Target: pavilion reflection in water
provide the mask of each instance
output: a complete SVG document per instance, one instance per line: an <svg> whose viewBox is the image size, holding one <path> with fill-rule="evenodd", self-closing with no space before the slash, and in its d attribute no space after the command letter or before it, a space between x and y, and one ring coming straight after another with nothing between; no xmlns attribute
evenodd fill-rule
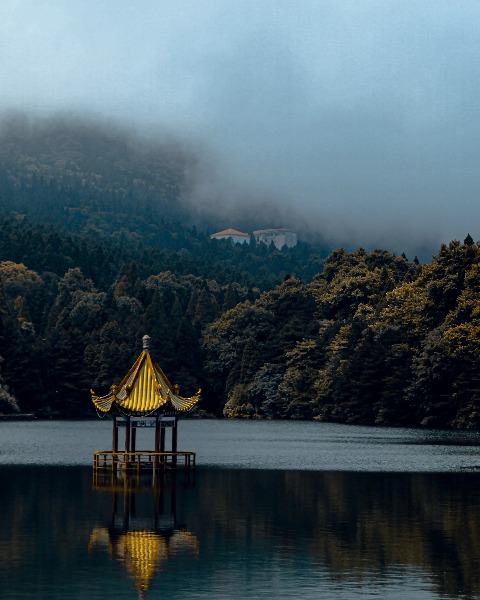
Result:
<svg viewBox="0 0 480 600"><path fill-rule="evenodd" d="M91 533L89 541L89 554L97 547L103 547L107 549L111 558L121 563L133 581L140 598L145 598L154 576L159 573L166 562L181 555L197 559L199 551L199 542L197 536L184 525L178 526L176 510L177 491L194 485L194 473L186 471L183 477L174 472L164 473L161 477L144 474L132 474L125 472L110 474L94 472L94 490L101 492L110 492L112 496L112 509L110 521L104 525L95 527ZM140 496L147 501L148 509L145 502L138 502Z"/></svg>

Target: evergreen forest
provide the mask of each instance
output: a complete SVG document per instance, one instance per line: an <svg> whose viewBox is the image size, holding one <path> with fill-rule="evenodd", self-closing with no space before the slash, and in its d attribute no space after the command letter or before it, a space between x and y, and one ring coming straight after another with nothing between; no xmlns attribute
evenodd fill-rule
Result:
<svg viewBox="0 0 480 600"><path fill-rule="evenodd" d="M89 389L104 393L122 378L140 352L142 335L150 335L152 355L186 396L202 388L201 414L229 417L303 419L363 424L472 428L480 426L480 374L476 352L480 338L480 245L470 237L442 245L428 265L382 249L349 251L301 242L292 249L211 239L208 234L233 224L212 220L207 227L194 223L188 201L196 157L174 142L152 145L110 129L61 119L33 124L21 116L3 123L0 134L0 414L33 413L38 417L94 417ZM253 231L259 224L245 216L245 224Z"/></svg>

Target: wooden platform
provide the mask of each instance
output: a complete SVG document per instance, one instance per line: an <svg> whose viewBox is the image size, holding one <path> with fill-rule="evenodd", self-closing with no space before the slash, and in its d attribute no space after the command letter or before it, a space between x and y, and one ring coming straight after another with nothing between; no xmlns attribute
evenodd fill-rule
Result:
<svg viewBox="0 0 480 600"><path fill-rule="evenodd" d="M189 470L195 468L196 456L196 452L165 452L143 451L119 451L103 450L94 452L94 470L120 470L133 471L177 469L182 469Z"/></svg>

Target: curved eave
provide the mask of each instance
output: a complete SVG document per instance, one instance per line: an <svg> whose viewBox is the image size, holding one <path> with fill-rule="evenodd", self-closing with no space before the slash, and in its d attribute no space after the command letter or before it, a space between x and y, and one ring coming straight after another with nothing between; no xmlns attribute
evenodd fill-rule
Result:
<svg viewBox="0 0 480 600"><path fill-rule="evenodd" d="M109 412L115 400L115 396L111 394L101 397L94 394L93 390L91 390L92 398L91 396L92 401L97 409L101 412L105 413Z"/></svg>
<svg viewBox="0 0 480 600"><path fill-rule="evenodd" d="M175 393L178 389L171 384L157 363L152 360L148 352L142 352L127 374L118 386L112 386L111 393L102 397L96 396L92 390L92 400L98 410L104 413L109 412L115 403L123 411L135 414L143 414L155 412L170 403L175 411L184 412L191 410L200 399L200 390L193 396L185 398Z"/></svg>

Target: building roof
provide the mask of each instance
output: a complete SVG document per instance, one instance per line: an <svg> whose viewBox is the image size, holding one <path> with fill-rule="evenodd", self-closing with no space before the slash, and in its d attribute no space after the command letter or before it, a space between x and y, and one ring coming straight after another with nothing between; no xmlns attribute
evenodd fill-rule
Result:
<svg viewBox="0 0 480 600"><path fill-rule="evenodd" d="M253 232L254 234L273 233L278 233L276 234L283 233L296 233L293 230L285 228L278 228L274 229L266 229L256 230Z"/></svg>
<svg viewBox="0 0 480 600"><path fill-rule="evenodd" d="M232 235L250 237L250 234L241 232L237 230L230 228L213 234L209 237L222 236L227 236Z"/></svg>
<svg viewBox="0 0 480 600"><path fill-rule="evenodd" d="M148 348L149 336L144 336L144 349L133 365L118 386L112 385L110 389L110 393L105 396L97 396L91 389L92 399L96 409L104 413L109 412L114 405L122 411L131 414L140 414L151 413L163 408L183 412L190 410L199 401L201 390L191 397L183 397L179 395L179 386L171 384L157 363L151 358Z"/></svg>

